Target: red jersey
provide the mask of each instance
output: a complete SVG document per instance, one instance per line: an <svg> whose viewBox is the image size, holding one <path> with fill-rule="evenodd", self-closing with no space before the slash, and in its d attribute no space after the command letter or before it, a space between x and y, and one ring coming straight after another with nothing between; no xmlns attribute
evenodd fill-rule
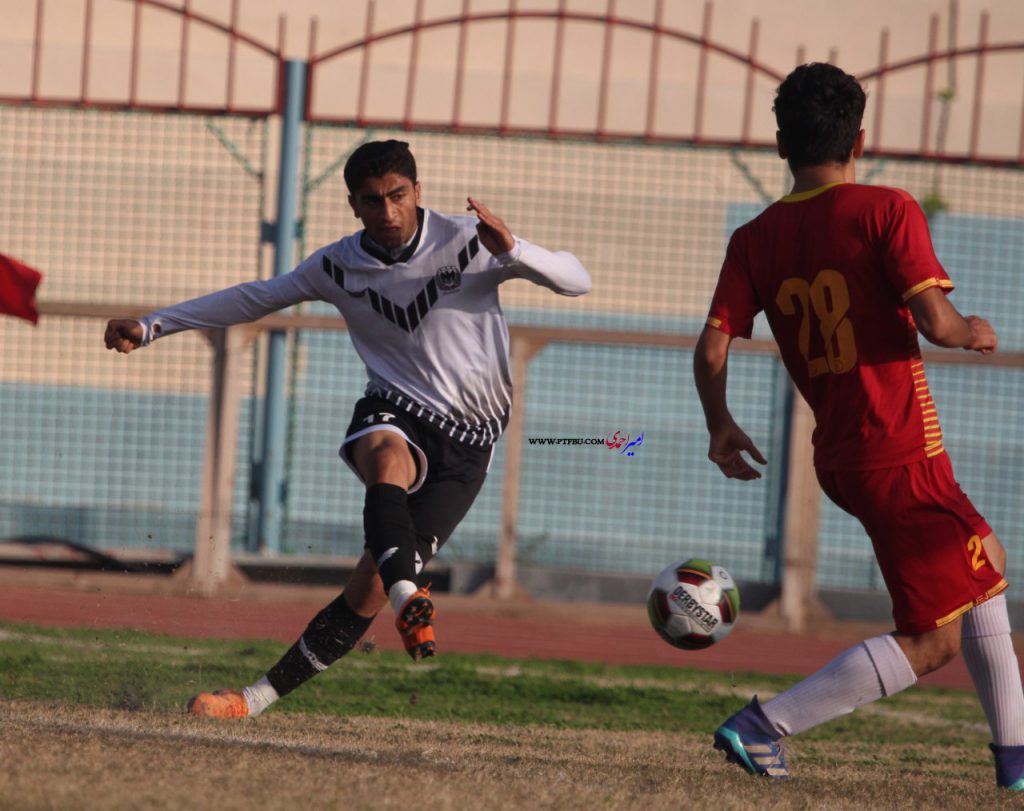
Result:
<svg viewBox="0 0 1024 811"><path fill-rule="evenodd" d="M754 316L764 310L786 368L815 415L815 466L822 470L863 470L900 465L943 453L942 437L935 406L925 376L914 322L906 302L914 295L934 285L948 291L954 286L935 256L924 213L907 192L892 188L842 183L783 198L733 233L706 323L734 337L750 337Z"/></svg>

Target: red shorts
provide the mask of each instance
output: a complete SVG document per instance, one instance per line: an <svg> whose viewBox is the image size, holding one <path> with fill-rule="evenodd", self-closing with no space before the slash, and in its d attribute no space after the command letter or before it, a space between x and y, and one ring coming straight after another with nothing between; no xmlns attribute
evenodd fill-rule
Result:
<svg viewBox="0 0 1024 811"><path fill-rule="evenodd" d="M896 630L915 635L940 627L1007 588L1007 583L987 559L981 540L993 532L955 481L947 453L907 465L866 471L818 471L817 475L824 492L837 505L860 520L870 538L892 601Z"/></svg>

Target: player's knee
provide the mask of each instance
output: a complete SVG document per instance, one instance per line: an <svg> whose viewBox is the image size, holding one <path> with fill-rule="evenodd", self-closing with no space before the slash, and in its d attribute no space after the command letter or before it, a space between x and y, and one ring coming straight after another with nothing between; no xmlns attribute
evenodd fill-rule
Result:
<svg viewBox="0 0 1024 811"><path fill-rule="evenodd" d="M370 434L358 440L353 455L353 461L366 486L383 483L392 484L408 489L416 480L416 465L409 451L407 443L402 437L394 433L381 431Z"/></svg>

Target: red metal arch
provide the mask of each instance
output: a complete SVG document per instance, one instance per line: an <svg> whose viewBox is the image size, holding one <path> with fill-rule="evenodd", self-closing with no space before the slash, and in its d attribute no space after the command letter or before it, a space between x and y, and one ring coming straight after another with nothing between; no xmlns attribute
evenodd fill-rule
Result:
<svg viewBox="0 0 1024 811"><path fill-rule="evenodd" d="M877 144L881 143L886 78L890 75L922 66L926 67L922 99L922 125L917 156L930 159L990 162L977 153L980 134L986 58L990 53L1024 53L1024 42L988 43L989 17L988 12L982 12L979 19L978 43L974 46L962 47L951 46L944 50L938 50L939 17L933 14L929 20L928 52L923 55L902 60L891 64L887 62L888 46L888 31L882 30L881 35L878 67L858 75L862 81L877 81L876 109L872 141ZM934 73L936 65L973 57L976 65L968 150L964 155L952 156L946 155L942 144L931 145L931 127L932 111L936 100ZM1024 101L1022 103L1017 160L1008 162L1018 165L1024 164Z"/></svg>
<svg viewBox="0 0 1024 811"><path fill-rule="evenodd" d="M752 21L749 53L745 53L710 39L712 2L705 2L702 31L699 35L662 24L664 0L657 0L654 22L620 17L615 12L616 0L609 0L606 14L589 13L569 10L565 0L560 0L558 10L517 10L515 0L510 0L510 9L503 11L469 12L469 0L464 0L461 14L428 20L423 19L423 0L417 0L414 23L374 32L374 3L369 0L365 33L358 38L315 55L316 24L311 27L309 64L310 68L307 119L350 123L348 119L331 119L314 115L312 108L312 89L318 67L331 60L349 53L361 51L363 55L356 115L351 121L360 125L386 122L370 122L364 114L369 67L369 50L373 44L405 36L412 38L406 90L405 114L401 122L388 122L412 129L411 105L414 94L420 34L426 30L457 26L460 31L451 122L417 123L416 127L466 129L460 122L461 91L465 68L465 37L468 26L484 22L506 21L507 25L502 91L501 119L497 130L502 133L520 131L510 125L507 113L512 74L511 58L517 20L552 19L557 27L547 135L613 137L605 128L612 33L617 27L651 33L653 45L649 62L646 140L657 140L653 133L653 118L656 99L660 39L684 41L700 48L693 140L702 142L703 112L706 83L706 64L708 53L717 54L747 66L746 100L744 106L742 143L749 143L749 128L755 75L760 74L780 82L785 75L761 62L756 57L759 26L757 18ZM557 108L561 81L561 52L566 22L596 24L605 30L596 132L589 133L561 130L556 126Z"/></svg>
<svg viewBox="0 0 1024 811"><path fill-rule="evenodd" d="M425 21L423 14L425 0L417 0L412 24L374 32L374 0L369 0L364 36L316 54L316 22L310 28L306 120L373 126L463 132L512 133L542 136L772 148L772 144L752 142L750 133L756 76L782 80L784 72L762 63L757 56L759 20L751 21L747 53L711 40L712 0L706 0L700 34L669 27L663 23L664 0L655 0L654 21L618 16L615 0L608 0L605 14L568 10L566 0L559 0L558 10L518 10L516 0L504 11L470 12L471 0L462 0L462 13ZM191 9L192 0L124 0L133 7L129 98L123 102L95 101L88 97L93 0L86 0L79 96L75 98L42 98L40 85L44 0L34 0L36 14L29 97L0 97L0 102L46 105L237 114L263 116L279 111L285 28L284 16L280 16L277 45L265 43L237 29L239 0L231 0L230 21L225 23ZM882 30L878 66L858 74L861 80L874 82L873 154L1024 167L1024 102L1022 106L1016 158L979 155L986 60L991 53L1024 53L1024 42L988 43L989 14L983 12L976 45L938 50L938 16L930 17L929 48L924 55L888 63L888 32ZM556 33L547 126L539 128L514 127L508 118L516 21L551 19ZM565 30L568 23L600 26L605 30L595 129L571 130L557 126ZM467 31L472 24L506 21L506 32L500 120L496 126L467 126L460 121ZM643 130L611 133L606 126L614 31L627 28L651 35L645 120ZM141 12L146 6L182 17L176 103L151 104L137 99ZM451 118L443 121L413 121L412 110L415 95L420 39L423 31L458 26L459 38ZM664 135L655 134L660 46L665 39L688 43L699 49L692 133ZM934 72L937 65L967 59L975 61L969 147L959 154L949 154L941 143L932 145L931 120L936 101ZM738 138L714 141L703 136L704 103L707 90L707 59L713 53L746 67L746 89ZM411 37L403 116L392 120L371 121L365 115L371 46L401 37ZM224 106L202 107L187 104L186 91L189 33L194 24L218 32L228 39L227 96ZM897 152L881 150L885 88L888 76L924 66L920 144L916 150ZM356 114L334 118L314 114L312 86L318 69L331 60L361 50L362 58ZM264 108L241 109L233 103L236 44L241 43L274 60L276 70L270 103ZM801 47L796 62L804 61Z"/></svg>
<svg viewBox="0 0 1024 811"><path fill-rule="evenodd" d="M699 34L663 25L664 0L656 0L654 21L620 17L616 12L616 0L609 0L605 14L568 10L566 0L560 0L558 10L517 10L517 0L510 0L507 11L470 12L470 0L463 0L461 13L429 20L423 19L423 0L417 0L413 23L374 32L374 2L368 0L364 35L316 54L316 22L311 25L309 52L309 88L306 111L307 120L370 126L436 130L492 132L597 139L617 138L655 142L713 144L703 136L704 101L707 91L707 55L717 54L747 67L746 87L739 137L721 145L773 147L750 141L754 84L757 74L780 82L785 73L757 60L759 26L757 19L752 20L747 54L711 39L712 0L705 1L702 29ZM977 45L937 49L938 16L930 18L930 45L927 54L888 64L888 31L882 31L878 66L858 74L861 81L874 81L873 154L1009 165L1024 165L1024 103L1017 159L985 157L978 154L985 60L990 53L1024 52L1024 42L988 43L988 14L983 12ZM530 129L511 125L508 115L516 21L529 20L552 20L556 27L547 127ZM596 126L592 131L561 129L557 123L565 25L571 23L600 25L605 31ZM466 30L475 23L506 22L506 33L500 120L496 127L468 127L461 122L462 89L465 72ZM643 133L610 133L606 126L613 31L620 28L650 33L653 42L649 62L645 125ZM973 99L969 150L962 154L946 154L945 150L930 146L932 109L935 102L933 73L937 64L963 58L975 58L977 66ZM657 102L659 49L663 39L686 42L699 48L692 135L665 136L654 133L654 114ZM446 121L413 121L412 110L415 95L420 38L424 30L457 27L459 34L451 118ZM922 127L919 150L913 153L887 152L881 149L885 87L887 76L924 65L927 69L922 98ZM404 114L400 119L372 120L365 115L371 51L372 45L404 37L411 39L405 94ZM312 89L318 69L329 61L354 52L362 53L356 114L339 117L315 114ZM796 62L804 61L801 48Z"/></svg>
<svg viewBox="0 0 1024 811"><path fill-rule="evenodd" d="M275 47L238 30L239 0L231 0L230 22L224 23L191 9L191 0L182 0L183 6L173 5L167 0L129 0L132 6L132 31L128 98L125 103L99 102L89 99L88 86L91 63L92 25L95 0L85 0L84 25L82 35L82 56L78 98L43 98L40 89L43 20L45 12L45 0L36 0L33 44L30 94L28 98L0 98L4 102L27 102L39 106L66 106L174 111L193 111L207 113L227 113L265 115L275 111L281 102L275 93L273 105L259 109L241 109L233 104L236 46L240 42L274 59L277 65L275 81L279 81L284 39L284 17L280 17L278 43ZM177 85L177 103L168 105L140 102L137 96L140 50L141 11L143 7L157 8L182 18ZM224 106L215 109L191 106L186 103L186 81L188 57L189 32L193 23L224 34L228 43L227 73L226 80L227 96Z"/></svg>

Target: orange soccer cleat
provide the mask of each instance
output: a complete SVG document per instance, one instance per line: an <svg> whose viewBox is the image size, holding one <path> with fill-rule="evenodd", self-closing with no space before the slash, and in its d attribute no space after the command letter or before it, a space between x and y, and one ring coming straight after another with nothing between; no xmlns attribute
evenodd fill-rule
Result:
<svg viewBox="0 0 1024 811"><path fill-rule="evenodd" d="M248 705L243 694L235 690L228 689L207 693L201 693L193 697L188 704L188 712L192 715L222 719L247 717L249 713Z"/></svg>
<svg viewBox="0 0 1024 811"><path fill-rule="evenodd" d="M429 595L429 586L419 589L404 603L397 615L395 623L408 653L415 661L435 655L435 639L433 625L435 610Z"/></svg>

